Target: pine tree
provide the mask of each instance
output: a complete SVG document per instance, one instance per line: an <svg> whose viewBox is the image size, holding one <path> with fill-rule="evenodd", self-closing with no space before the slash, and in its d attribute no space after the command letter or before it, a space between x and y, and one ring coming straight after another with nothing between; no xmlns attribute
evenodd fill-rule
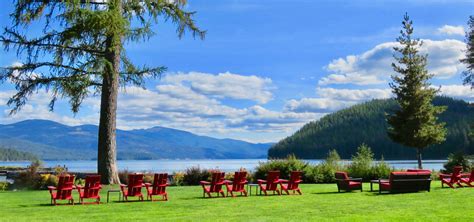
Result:
<svg viewBox="0 0 474 222"><path fill-rule="evenodd" d="M463 63L467 66L467 70L463 72L464 80L464 84L466 85L470 85L472 90L474 87L474 16L470 16L470 18L468 22L469 27L469 31L467 32L466 33L466 47L467 45L466 53L466 57L460 61Z"/></svg>
<svg viewBox="0 0 474 222"><path fill-rule="evenodd" d="M461 62L465 64L467 68L468 69L463 72L463 77L464 77L463 81L465 85L470 85L472 90L473 88L474 90L474 16L470 16L470 18L468 22L469 28L469 29L466 33L466 57L463 59L461 59ZM474 138L474 123L472 123L471 126L471 131L470 136Z"/></svg>
<svg viewBox="0 0 474 222"><path fill-rule="evenodd" d="M438 123L438 119L437 115L441 114L447 108L440 106L433 106L432 101L438 91L432 88L429 82L433 75L428 73L426 68L427 64L427 55L420 55L418 50L422 43L420 40L412 38L413 30L412 22L407 14L406 14L402 23L403 27L401 34L397 39L401 46L393 49L402 56L393 55L398 64L392 63L392 67L398 74L391 77L393 81L390 85L400 108L393 114L389 115L387 119L389 124L388 135L392 140L405 146L416 148L417 152L418 168L422 169L422 150L432 145L441 143L445 140L446 134L445 123Z"/></svg>
<svg viewBox="0 0 474 222"><path fill-rule="evenodd" d="M62 0L16 0L14 11L11 15L12 21L11 27L5 27L0 39L6 50L15 49L17 54L26 57L21 65L14 65L0 69L0 82L9 81L16 85L17 92L6 104L13 106L11 114L17 113L27 101L29 96L42 89L51 93L50 108L52 110L57 99L68 98L73 112L77 113L82 102L89 95L101 95L101 101L98 140L98 173L102 175L102 184L119 183L116 161L116 116L118 89L122 86L132 85L144 87L144 77L158 77L167 67L137 67L127 56L123 46L126 41L132 42L145 41L153 35L152 27L160 19L177 24L177 33L180 38L187 30L195 36L204 38L205 32L200 30L195 24L193 18L194 13L183 10L186 0ZM32 26L42 26L44 34L36 37L28 37L22 33Z"/></svg>

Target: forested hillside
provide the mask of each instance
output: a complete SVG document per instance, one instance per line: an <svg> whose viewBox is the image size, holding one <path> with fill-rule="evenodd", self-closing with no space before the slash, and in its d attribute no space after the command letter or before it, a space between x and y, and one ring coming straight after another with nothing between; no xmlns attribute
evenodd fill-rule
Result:
<svg viewBox="0 0 474 222"><path fill-rule="evenodd" d="M347 108L326 116L317 121L314 121L307 124L291 136L284 139L271 147L269 151L269 158L278 158L285 157L289 154L295 154L297 157L307 159L315 159L324 158L330 149L336 149L342 158L350 158L356 151L357 146L363 143L368 144L373 150L377 158L383 155L385 159L415 159L415 149L404 147L393 142L389 138L386 133L387 125L384 114L392 112L398 107L393 99L386 100L375 100ZM461 151L467 154L474 154L474 138L469 137L469 125L474 122L474 107L470 106L467 102L445 97L437 97L433 103L439 105L447 106L448 108L440 117L440 121L444 121L448 130L447 140L444 143L427 148L422 155L424 159L433 159L446 158L449 153Z"/></svg>
<svg viewBox="0 0 474 222"><path fill-rule="evenodd" d="M12 149L8 148L0 147L0 161L10 161L29 160L34 160L38 158L33 154L26 152L19 151Z"/></svg>

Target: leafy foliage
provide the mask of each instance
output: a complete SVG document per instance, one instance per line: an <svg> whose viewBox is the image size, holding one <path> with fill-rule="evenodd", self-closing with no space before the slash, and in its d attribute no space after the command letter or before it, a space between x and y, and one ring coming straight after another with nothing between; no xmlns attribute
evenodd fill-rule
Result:
<svg viewBox="0 0 474 222"><path fill-rule="evenodd" d="M306 159L324 159L330 149L336 149L342 159L350 159L360 144L364 143L371 147L376 158L383 156L387 159L412 159L415 155L415 150L394 142L389 138L386 132L388 125L385 119L385 113L393 112L398 106L395 100L391 99L375 100L353 106L325 116L318 120L308 123L292 135L280 141L272 146L268 152L269 158L283 158L290 154L294 154L296 157ZM446 122L447 134L446 142L440 144L434 145L424 151L425 158L441 159L447 157L449 153L463 151L467 154L474 154L474 138L468 136L470 131L470 125L474 120L474 107L471 107L467 102L446 97L436 97L433 101L434 105L448 107L446 111L439 116L440 120Z"/></svg>
<svg viewBox="0 0 474 222"><path fill-rule="evenodd" d="M190 167L185 170L184 176L182 180L184 186L185 185L199 185L200 183L200 181L207 181L210 179L211 175L211 171L206 169L202 169L199 167Z"/></svg>
<svg viewBox="0 0 474 222"><path fill-rule="evenodd" d="M348 170L349 174L353 177L362 178L370 178L371 176L370 174L371 168L373 164L374 159L374 155L370 148L365 144L361 144L358 148L356 155L352 157L352 161L350 165L348 166Z"/></svg>
<svg viewBox="0 0 474 222"><path fill-rule="evenodd" d="M444 168L443 172L446 173L452 173L454 167L457 166L462 166L464 172L469 172L472 166L471 163L467 157L463 153L459 152L456 153L453 153L449 154L448 159L448 161L444 164Z"/></svg>

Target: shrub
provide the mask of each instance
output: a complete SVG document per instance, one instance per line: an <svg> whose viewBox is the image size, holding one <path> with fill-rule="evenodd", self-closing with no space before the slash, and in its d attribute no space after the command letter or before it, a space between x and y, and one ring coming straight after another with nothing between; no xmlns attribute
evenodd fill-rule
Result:
<svg viewBox="0 0 474 222"><path fill-rule="evenodd" d="M119 177L120 183L124 184L128 184L128 175L132 173L127 169L125 169L120 171L119 171L118 175Z"/></svg>
<svg viewBox="0 0 474 222"><path fill-rule="evenodd" d="M40 176L40 180L36 182L35 189L47 189L48 186L57 186L59 179L58 177L52 174L41 174Z"/></svg>
<svg viewBox="0 0 474 222"><path fill-rule="evenodd" d="M0 191L4 191L8 190L9 183L7 182L0 182Z"/></svg>
<svg viewBox="0 0 474 222"><path fill-rule="evenodd" d="M306 169L305 173L305 181L303 182L310 183L330 183L335 182L335 172L337 171L344 170L344 166L341 164L341 160L339 155L336 150L330 150L325 160L321 163L317 165L313 166L309 165Z"/></svg>
<svg viewBox="0 0 474 222"><path fill-rule="evenodd" d="M294 155L290 155L285 159L276 159L270 160L266 162L260 162L255 171L254 176L254 180L261 179L265 179L266 175L269 171L278 170L280 171L280 178L288 179L289 175L291 171L303 171L303 172L307 171L308 163L298 159ZM303 176L303 180L305 180L305 176Z"/></svg>
<svg viewBox="0 0 474 222"><path fill-rule="evenodd" d="M211 171L204 169L199 168L201 167L191 167L186 169L183 178L183 185L199 185L200 181L206 180L204 181L206 181L210 179L211 175Z"/></svg>
<svg viewBox="0 0 474 222"><path fill-rule="evenodd" d="M172 178L173 180L171 181L171 185L177 186L181 186L183 185L184 173L181 172L177 172L176 174L175 172Z"/></svg>
<svg viewBox="0 0 474 222"><path fill-rule="evenodd" d="M153 183L154 178L154 174L144 174L143 181L143 183Z"/></svg>
<svg viewBox="0 0 474 222"><path fill-rule="evenodd" d="M384 161L384 160L383 156L380 161L371 167L371 174L369 179L390 178L389 177L390 173L395 170L394 168L390 167L388 163Z"/></svg>
<svg viewBox="0 0 474 222"><path fill-rule="evenodd" d="M444 168L443 173L452 173L454 167L457 166L462 166L464 172L465 171L469 171L471 168L471 164L468 158L462 153L452 153L448 155L448 161L444 164Z"/></svg>
<svg viewBox="0 0 474 222"><path fill-rule="evenodd" d="M349 163L348 170L348 171L351 177L359 178L363 178L364 182L365 181L372 179L372 166L374 159L374 155L370 147L369 147L365 144L361 144L358 148L358 150L355 156L352 156L352 161L350 165Z"/></svg>
<svg viewBox="0 0 474 222"><path fill-rule="evenodd" d="M34 189L38 189L42 186L41 181L42 181L41 177L42 176L38 174L39 169L42 167L42 163L38 160L34 160L26 169L25 171L20 173L15 179L14 177L14 185L19 188Z"/></svg>

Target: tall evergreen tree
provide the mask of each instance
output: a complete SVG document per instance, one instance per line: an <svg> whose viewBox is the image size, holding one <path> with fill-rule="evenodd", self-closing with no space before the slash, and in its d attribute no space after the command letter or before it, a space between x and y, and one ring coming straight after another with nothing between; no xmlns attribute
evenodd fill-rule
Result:
<svg viewBox="0 0 474 222"><path fill-rule="evenodd" d="M7 103L13 107L11 113L17 112L27 101L29 96L43 88L51 94L50 107L52 111L57 98L68 98L73 112L77 113L82 102L89 95L101 95L101 100L98 139L98 173L102 175L102 184L119 183L116 162L116 115L118 91L120 86L134 85L144 87L144 77L157 77L167 68L163 67L135 66L127 56L123 46L126 41L136 42L149 39L153 34L152 27L160 19L177 24L177 33L180 38L187 31L204 39L205 32L199 29L192 18L194 13L183 10L186 0L40 0L15 0L14 11L11 15L12 21L11 27L5 27L0 39L6 50L15 49L17 54L25 56L22 64L5 67L0 70L0 82L9 81L16 85L17 92ZM32 26L43 27L43 35L29 37L25 34Z"/></svg>
<svg viewBox="0 0 474 222"><path fill-rule="evenodd" d="M444 141L446 134L445 123L438 123L438 119L437 115L443 113L446 107L439 106L433 106L432 101L438 91L430 87L429 81L433 75L428 73L426 68L427 62L427 55L420 55L418 50L422 43L421 41L412 37L413 31L412 22L407 14L406 14L402 23L403 27L401 34L397 39L401 46L399 47L394 47L394 50L401 55L393 55L398 64L392 62L392 66L397 75L392 76L393 81L390 85L400 108L393 114L389 115L387 119L389 124L388 131L388 135L393 141L409 147L417 148L418 168L422 169L422 150L427 147L434 144L438 144Z"/></svg>
<svg viewBox="0 0 474 222"><path fill-rule="evenodd" d="M467 45L466 53L466 57L460 61L463 62L467 67L467 71L466 69L463 73L464 79L464 84L466 85L470 85L472 90L474 87L474 16L470 16L470 18L468 22L469 28L469 29L466 33L466 47Z"/></svg>

